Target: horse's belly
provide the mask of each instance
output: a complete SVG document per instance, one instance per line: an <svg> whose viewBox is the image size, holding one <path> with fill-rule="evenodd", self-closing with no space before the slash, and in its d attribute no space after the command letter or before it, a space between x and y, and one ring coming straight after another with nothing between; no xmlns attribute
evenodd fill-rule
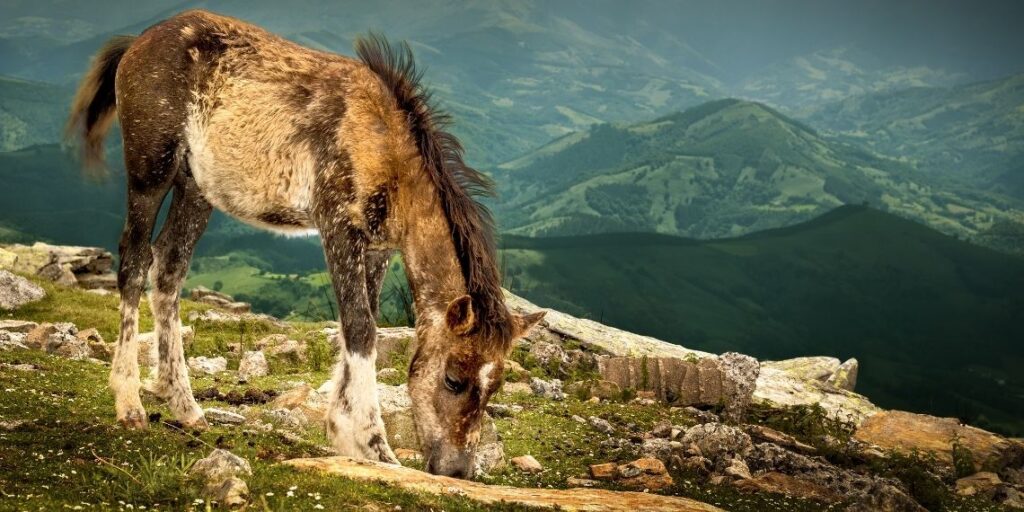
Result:
<svg viewBox="0 0 1024 512"><path fill-rule="evenodd" d="M208 201L217 208L249 224L289 234L308 234L313 228L309 215L313 179L315 172L313 157L302 146L293 144L286 140L275 140L272 133L255 131L245 123L221 122L216 114L204 122L200 119L189 119L186 130L190 171Z"/></svg>

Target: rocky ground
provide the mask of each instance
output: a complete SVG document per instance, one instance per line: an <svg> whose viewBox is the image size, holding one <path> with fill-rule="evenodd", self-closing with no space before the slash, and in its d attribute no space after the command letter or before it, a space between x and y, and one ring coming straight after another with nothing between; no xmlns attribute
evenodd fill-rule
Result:
<svg viewBox="0 0 1024 512"><path fill-rule="evenodd" d="M334 353L328 340L337 327L329 323L287 323L249 312L247 306L210 290L195 290L183 304L187 350L195 391L213 426L206 432L183 431L150 396L144 399L153 425L144 433L117 428L106 377L117 325L117 299L66 276L105 275L110 265L80 261L105 259L84 248L63 248L50 257L31 255L35 268L17 264L28 249L0 254L0 286L0 510L49 510L65 508L205 510L208 505L274 510L341 509L472 510L484 506L511 509L549 505L584 510L1006 510L1024 506L1024 444L947 419L880 409L855 391L857 363L824 357L762 363L742 354L715 355L687 349L551 311L543 327L515 347L503 390L492 401L477 463L483 473L475 483L456 482L414 471L422 465L404 384L414 337L408 328L382 328L379 335L379 392L392 446L409 469L402 470L331 457L322 427L325 404L323 389ZM140 362L145 369L155 364L152 334L143 334ZM510 295L511 306L529 312L537 307ZM151 329L151 318L142 316L142 330Z"/></svg>

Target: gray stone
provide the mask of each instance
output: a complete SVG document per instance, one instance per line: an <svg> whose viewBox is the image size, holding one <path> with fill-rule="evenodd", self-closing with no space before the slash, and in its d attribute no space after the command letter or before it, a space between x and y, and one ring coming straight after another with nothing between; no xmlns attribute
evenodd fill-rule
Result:
<svg viewBox="0 0 1024 512"><path fill-rule="evenodd" d="M543 466L531 455L522 455L511 459L511 464L521 471L532 473L538 473L543 470Z"/></svg>
<svg viewBox="0 0 1024 512"><path fill-rule="evenodd" d="M569 363L569 359L566 353L560 345L541 341L534 342L530 349L530 354L543 368L559 367Z"/></svg>
<svg viewBox="0 0 1024 512"><path fill-rule="evenodd" d="M13 310L43 299L46 295L45 291L40 287L22 277L5 270L0 270L0 310Z"/></svg>
<svg viewBox="0 0 1024 512"><path fill-rule="evenodd" d="M615 428L606 420L595 416L590 416L587 420L590 425L599 431L606 434L611 434L615 432Z"/></svg>
<svg viewBox="0 0 1024 512"><path fill-rule="evenodd" d="M475 453L476 473L487 473L493 470L499 469L505 466L505 457L503 443L498 441L479 444Z"/></svg>
<svg viewBox="0 0 1024 512"><path fill-rule="evenodd" d="M246 418L240 414L222 409L214 408L205 409L205 416L208 421L215 424L238 425L245 423Z"/></svg>
<svg viewBox="0 0 1024 512"><path fill-rule="evenodd" d="M377 373L377 379L381 381L386 380L393 380L397 379L401 377L401 372L394 368L381 368Z"/></svg>
<svg viewBox="0 0 1024 512"><path fill-rule="evenodd" d="M188 357L188 364L190 369L194 372L199 374L214 375L218 373L226 371L227 367L227 359L221 356L211 358L204 356Z"/></svg>
<svg viewBox="0 0 1024 512"><path fill-rule="evenodd" d="M0 350L17 350L15 349L26 350L30 348L23 343L27 335L23 333L4 331L0 330Z"/></svg>
<svg viewBox="0 0 1024 512"><path fill-rule="evenodd" d="M716 462L720 460L731 458L735 455L742 457L752 449L752 442L748 434L736 428L720 423L708 423L695 426L686 431L680 442L685 446L693 444L699 449L700 454Z"/></svg>
<svg viewBox="0 0 1024 512"><path fill-rule="evenodd" d="M558 379L553 379L548 381L535 377L531 379L530 387L534 395L553 400L565 400L565 394L562 389L562 382Z"/></svg>
<svg viewBox="0 0 1024 512"><path fill-rule="evenodd" d="M204 479L209 482L221 482L230 478L242 475L251 475L252 471L249 463L244 459L226 450L216 448L210 455L195 462L189 470L189 474Z"/></svg>
<svg viewBox="0 0 1024 512"><path fill-rule="evenodd" d="M37 327L38 327L38 323L36 322L21 320L5 319L7 320L0 320L0 331L5 331L9 332L26 334Z"/></svg>
<svg viewBox="0 0 1024 512"><path fill-rule="evenodd" d="M752 478L750 470L746 463L741 458L733 458L723 471L723 475L743 480L747 480Z"/></svg>
<svg viewBox="0 0 1024 512"><path fill-rule="evenodd" d="M230 508L236 508L243 507L248 502L249 490L246 482L237 477L230 477L218 483L211 482L206 485L203 492L204 496L213 501L217 502L220 506Z"/></svg>
<svg viewBox="0 0 1024 512"><path fill-rule="evenodd" d="M673 450L672 444L669 440L661 438L653 438L644 440L641 446L641 453L643 457L654 458L660 460L667 465L670 462Z"/></svg>
<svg viewBox="0 0 1024 512"><path fill-rule="evenodd" d="M239 380L244 381L248 381L254 378L261 377L269 375L270 371L265 355L261 350L245 352L240 361L238 373Z"/></svg>
<svg viewBox="0 0 1024 512"><path fill-rule="evenodd" d="M486 410L492 417L499 418L505 418L512 417L524 410L522 406L514 404L487 403Z"/></svg>
<svg viewBox="0 0 1024 512"><path fill-rule="evenodd" d="M725 409L724 413L732 422L741 420L752 399L760 369L760 364L755 358L734 352L727 352L718 357L719 367L723 374L724 399Z"/></svg>

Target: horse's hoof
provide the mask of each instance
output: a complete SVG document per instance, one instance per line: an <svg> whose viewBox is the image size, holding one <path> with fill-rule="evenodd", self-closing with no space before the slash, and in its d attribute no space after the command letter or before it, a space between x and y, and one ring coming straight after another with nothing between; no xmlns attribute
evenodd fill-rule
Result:
<svg viewBox="0 0 1024 512"><path fill-rule="evenodd" d="M123 427L134 430L140 430L148 428L148 418L144 411L140 410L131 410L122 417L117 420Z"/></svg>

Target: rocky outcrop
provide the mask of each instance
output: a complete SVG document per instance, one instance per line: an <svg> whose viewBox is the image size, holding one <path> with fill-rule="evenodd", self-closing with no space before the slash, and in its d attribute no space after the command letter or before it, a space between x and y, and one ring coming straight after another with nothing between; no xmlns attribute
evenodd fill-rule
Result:
<svg viewBox="0 0 1024 512"><path fill-rule="evenodd" d="M932 454L941 462L951 466L954 461L954 444L967 451L977 470L985 469L998 471L1011 466L1019 469L1024 463L1024 445L984 430L962 424L953 418L943 418L900 411L885 411L874 415L861 424L853 436L856 440L887 450L892 450L906 454L916 452Z"/></svg>
<svg viewBox="0 0 1024 512"><path fill-rule="evenodd" d="M42 277L60 284L90 289L116 289L116 276L111 271L113 260L111 253L101 248L92 247L60 246L38 242L30 246L18 244L0 246L0 265L15 272Z"/></svg>
<svg viewBox="0 0 1024 512"><path fill-rule="evenodd" d="M204 483L203 495L225 507L231 508L243 506L247 501L249 492L246 483L239 477L253 474L250 465L246 460L226 450L216 448L210 455L195 462L189 470L189 475Z"/></svg>
<svg viewBox="0 0 1024 512"><path fill-rule="evenodd" d="M490 485L429 474L409 468L342 457L291 459L284 464L300 470L316 471L354 480L383 483L397 486L410 491L434 494L463 496L486 505L506 503L530 507L557 508L568 510L600 512L611 511L633 512L640 510L655 512L717 512L722 509L690 499L637 492L615 492L604 490L584 488L563 489L523 488Z"/></svg>
<svg viewBox="0 0 1024 512"><path fill-rule="evenodd" d="M239 314L251 312L251 305L245 302L236 301L232 296L200 286L191 289L189 296L191 300L202 303L211 305L229 312Z"/></svg>
<svg viewBox="0 0 1024 512"><path fill-rule="evenodd" d="M47 295L42 288L21 276L12 273L6 270L0 270L0 310L9 311L17 309L23 306L43 299Z"/></svg>
<svg viewBox="0 0 1024 512"><path fill-rule="evenodd" d="M657 399L669 404L683 406L717 406L725 403L727 410L742 411L751 400L759 370L757 361L749 356L731 353L719 357L693 358L689 360L661 357L616 357L600 358L598 367L602 378L622 389L653 391Z"/></svg>
<svg viewBox="0 0 1024 512"><path fill-rule="evenodd" d="M782 407L805 406L820 406L832 417L846 420L858 425L871 416L882 411L866 397L830 383L830 379L837 383L843 379L837 375L844 372L849 377L851 368L856 373L855 363L840 363L837 358L799 358L783 361L762 363L753 396L753 401L762 404Z"/></svg>

